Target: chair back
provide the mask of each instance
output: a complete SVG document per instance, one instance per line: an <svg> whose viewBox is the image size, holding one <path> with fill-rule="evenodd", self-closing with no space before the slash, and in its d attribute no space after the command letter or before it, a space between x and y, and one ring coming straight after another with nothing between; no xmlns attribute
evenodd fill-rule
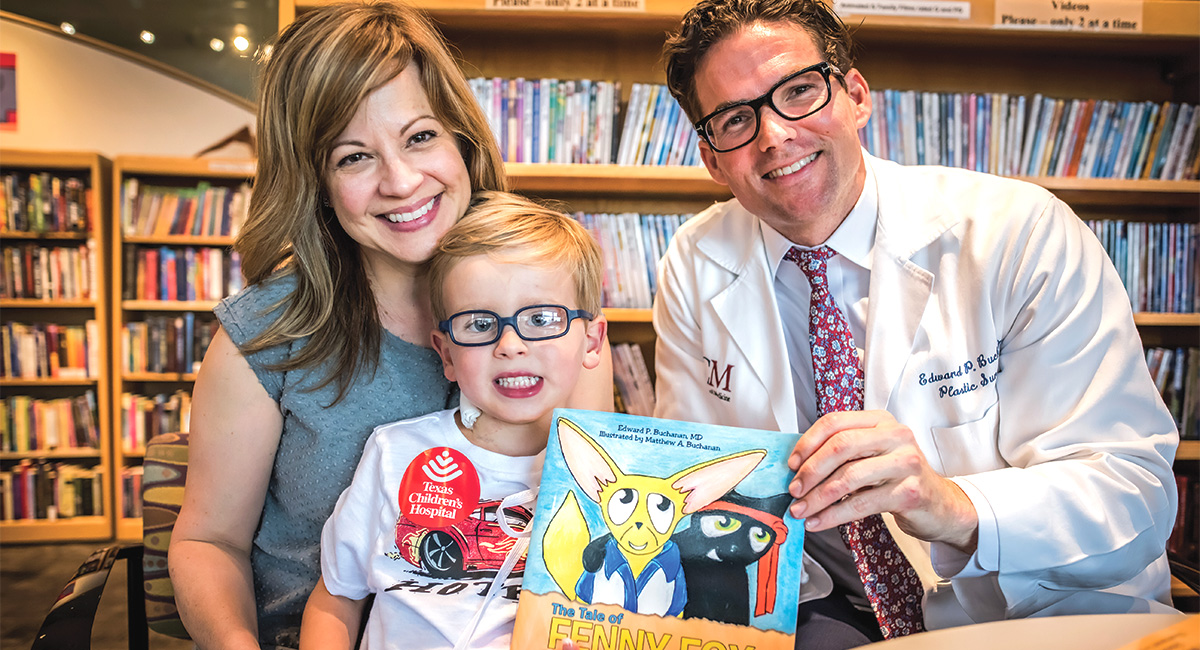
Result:
<svg viewBox="0 0 1200 650"><path fill-rule="evenodd" d="M188 459L188 433L162 433L148 441L144 461L143 496L143 570L147 626L158 633L177 638L190 639L179 617L175 602L173 589L168 572L167 555L173 528L182 504Z"/></svg>

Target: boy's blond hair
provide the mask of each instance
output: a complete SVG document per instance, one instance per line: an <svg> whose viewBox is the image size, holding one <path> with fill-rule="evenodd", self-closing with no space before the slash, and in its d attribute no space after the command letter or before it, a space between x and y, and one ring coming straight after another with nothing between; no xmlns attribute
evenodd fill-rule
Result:
<svg viewBox="0 0 1200 650"><path fill-rule="evenodd" d="M484 255L507 262L542 265L561 269L575 277L577 308L600 316L603 274L602 257L598 246L591 234L578 222L558 211L513 194L493 191L475 192L466 214L443 236L429 264L429 278L432 306L435 318L440 321L449 317L444 298L445 279L457 263L468 257Z"/></svg>

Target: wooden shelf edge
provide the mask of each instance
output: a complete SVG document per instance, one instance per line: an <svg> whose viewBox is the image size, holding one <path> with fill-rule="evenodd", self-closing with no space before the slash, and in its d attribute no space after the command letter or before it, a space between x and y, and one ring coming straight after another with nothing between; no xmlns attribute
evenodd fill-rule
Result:
<svg viewBox="0 0 1200 650"><path fill-rule="evenodd" d="M19 167L26 168L35 167L45 169L90 171L92 167L101 157L99 153L83 152L64 152L3 149L0 153L0 167Z"/></svg>
<svg viewBox="0 0 1200 650"><path fill-rule="evenodd" d="M99 461L101 457L101 451L97 449L62 449L18 451L6 451L0 452L0 460L9 461L26 459L67 460L75 459L93 461Z"/></svg>
<svg viewBox="0 0 1200 650"><path fill-rule="evenodd" d="M1176 455L1176 461L1182 460L1193 461L1200 460L1200 440L1181 440Z"/></svg>
<svg viewBox="0 0 1200 650"><path fill-rule="evenodd" d="M102 515L53 520L17 520L0 522L0 544L69 541L98 541L112 538L112 519Z"/></svg>
<svg viewBox="0 0 1200 650"><path fill-rule="evenodd" d="M639 308L611 308L605 307L603 312L609 322L618 323L644 323L648 324L652 322L652 310Z"/></svg>
<svg viewBox="0 0 1200 650"><path fill-rule="evenodd" d="M0 299L0 308L25 308L48 309L54 308L73 309L93 309L97 307L97 301L71 301L63 300L7 298L9 299Z"/></svg>
<svg viewBox="0 0 1200 650"><path fill-rule="evenodd" d="M506 172L515 190L536 193L630 195L650 197L683 197L695 199L725 199L731 196L729 190L713 181L705 168L686 166L637 166L606 164L512 163L506 163Z"/></svg>
<svg viewBox="0 0 1200 650"><path fill-rule="evenodd" d="M213 310L219 301L163 301L141 300L125 300L121 303L124 310L135 311L201 311L208 312Z"/></svg>
<svg viewBox="0 0 1200 650"><path fill-rule="evenodd" d="M224 247L233 245L235 241L235 236L203 236L181 235L149 236L133 235L125 235L121 243L128 244L161 245L177 246L181 245L204 246L219 246Z"/></svg>
<svg viewBox="0 0 1200 650"><path fill-rule="evenodd" d="M143 518L134 518L118 517L116 524L117 529L116 534L117 539L121 541L141 541L143 538Z"/></svg>
<svg viewBox="0 0 1200 650"><path fill-rule="evenodd" d="M21 387L44 386L89 386L97 384L98 378L87 378L13 378L5 377L0 379L0 387Z"/></svg>
<svg viewBox="0 0 1200 650"><path fill-rule="evenodd" d="M250 159L198 158L192 159L173 157L145 156L119 156L114 159L114 167L121 175L174 176L191 177L196 176L239 179L253 177L256 169L256 160Z"/></svg>
<svg viewBox="0 0 1200 650"><path fill-rule="evenodd" d="M620 193L650 196L682 196L710 199L725 199L731 196L729 189L713 181L705 168L688 166L639 166L604 164L506 163L506 171L515 188L521 191L580 193ZM1073 204L1159 205L1193 207L1200 198L1200 180L1162 180L1050 177L1017 177L1022 180L1039 185Z"/></svg>
<svg viewBox="0 0 1200 650"><path fill-rule="evenodd" d="M124 382L161 382L165 383L178 382L194 382L196 378L196 373L122 373L120 379Z"/></svg>
<svg viewBox="0 0 1200 650"><path fill-rule="evenodd" d="M1200 313L1161 313L1141 312L1134 314L1134 321L1136 325L1144 327L1200 327Z"/></svg>
<svg viewBox="0 0 1200 650"><path fill-rule="evenodd" d="M87 232L63 231L48 231L44 232L0 230L0 239L29 240L33 241L46 240L52 240L59 241L64 240L86 242L90 236Z"/></svg>

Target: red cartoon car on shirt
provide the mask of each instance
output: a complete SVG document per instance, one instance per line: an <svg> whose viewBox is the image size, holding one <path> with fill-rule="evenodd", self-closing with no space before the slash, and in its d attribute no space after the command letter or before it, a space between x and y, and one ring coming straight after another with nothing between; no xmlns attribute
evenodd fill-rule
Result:
<svg viewBox="0 0 1200 650"><path fill-rule="evenodd" d="M465 519L448 527L433 529L415 523L401 515L397 523L395 541L401 555L408 562L423 569L434 577L445 578L463 577L466 572L487 569L499 569L509 551L513 548L516 540L504 533L497 522L500 501L483 502ZM514 530L525 530L532 518L531 512L524 506L505 508L506 523ZM518 560L513 568L514 572L522 571L525 564L525 556Z"/></svg>

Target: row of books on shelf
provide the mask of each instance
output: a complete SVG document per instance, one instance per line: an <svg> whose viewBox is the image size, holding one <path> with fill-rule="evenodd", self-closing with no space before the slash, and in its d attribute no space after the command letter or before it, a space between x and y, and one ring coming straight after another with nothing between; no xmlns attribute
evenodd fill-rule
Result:
<svg viewBox="0 0 1200 650"><path fill-rule="evenodd" d="M197 373L205 352L218 328L218 322L210 315L197 318L196 312L185 312L175 316L157 315L148 315L144 320L127 322L121 333L122 368L125 373Z"/></svg>
<svg viewBox="0 0 1200 650"><path fill-rule="evenodd" d="M1128 102L1091 99L1067 99L999 93L948 93L890 90L871 91L873 110L870 120L860 131L862 146L877 156L905 164L929 164L957 167L1009 176L1062 177L1178 180L1200 178L1200 112L1195 104L1172 102Z"/></svg>
<svg viewBox="0 0 1200 650"><path fill-rule="evenodd" d="M499 143L504 159L510 162L646 165L700 165L696 133L665 85L634 83L622 121L620 105L622 88L620 83L611 81L507 78L471 78L470 85Z"/></svg>
<svg viewBox="0 0 1200 650"><path fill-rule="evenodd" d="M143 395L128 393L122 394L120 413L120 430L121 448L124 453L143 453L147 442L158 434L186 431L190 428L191 393L180 389L172 394L161 393L153 395Z"/></svg>
<svg viewBox="0 0 1200 650"><path fill-rule="evenodd" d="M603 303L605 307L624 308L650 308L657 288L657 264L678 227L693 215L689 214L649 214L627 213L615 214L578 212L573 215L595 238L600 246L604 262Z"/></svg>
<svg viewBox="0 0 1200 650"><path fill-rule="evenodd" d="M232 249L212 247L158 247L126 246L124 252L122 297L128 300L194 301L216 301L240 291L244 286L240 255Z"/></svg>
<svg viewBox="0 0 1200 650"><path fill-rule="evenodd" d="M87 320L84 325L74 325L51 323L32 323L6 322L0 328L0 377L27 379L44 378L83 379L99 377L103 370L101 360L103 349L95 320Z"/></svg>
<svg viewBox="0 0 1200 650"><path fill-rule="evenodd" d="M79 395L52 399L40 399L27 395L8 395L0 400L0 452L30 452L60 450L100 450L96 397L95 392L90 389Z"/></svg>
<svg viewBox="0 0 1200 650"><path fill-rule="evenodd" d="M1145 350L1148 369L1164 401L1176 422L1182 439L1200 439L1200 348L1178 348L1150 347Z"/></svg>
<svg viewBox="0 0 1200 650"><path fill-rule="evenodd" d="M698 166L703 164L699 157L698 134L665 85L657 84L633 84L624 125L622 129L616 162L625 165L675 165Z"/></svg>
<svg viewBox="0 0 1200 650"><path fill-rule="evenodd" d="M58 232L86 232L90 230L91 218L89 208L91 204L91 191L83 180L75 176L63 176L46 172L4 172L3 177L3 192L0 196L0 211L3 215L3 230L10 232L30 232L35 233Z"/></svg>
<svg viewBox="0 0 1200 650"><path fill-rule="evenodd" d="M245 220L252 191L250 184L245 182L235 186L216 185L204 180L193 187L147 185L136 177L129 177L123 181L120 200L122 232L127 236L162 236L177 235L200 236L236 236Z"/></svg>
<svg viewBox="0 0 1200 650"><path fill-rule="evenodd" d="M82 301L97 298L95 266L99 261L96 255L94 242L90 241L85 244L65 246L46 246L30 243L6 246L0 252L0 268L3 272L0 282L0 298L17 299L62 300Z"/></svg>
<svg viewBox="0 0 1200 650"><path fill-rule="evenodd" d="M1136 312L1181 313L1194 313L1200 304L1200 286L1197 282L1200 235L1197 224L1128 222L1117 220L1087 220L1086 223L1098 237L1116 268Z"/></svg>
<svg viewBox="0 0 1200 650"><path fill-rule="evenodd" d="M22 459L9 470L0 471L0 519L5 521L28 520L52 520L82 516L98 516L104 514L103 497L104 472L101 468L41 460Z"/></svg>
<svg viewBox="0 0 1200 650"><path fill-rule="evenodd" d="M640 345L634 343L625 342L612 345L613 372L615 405L618 411L634 415L653 416L655 401L654 387L649 373L649 369Z"/></svg>
<svg viewBox="0 0 1200 650"><path fill-rule="evenodd" d="M504 159L509 162L608 163L612 161L620 98L620 84L609 81L507 78L470 78L469 84L499 144Z"/></svg>

